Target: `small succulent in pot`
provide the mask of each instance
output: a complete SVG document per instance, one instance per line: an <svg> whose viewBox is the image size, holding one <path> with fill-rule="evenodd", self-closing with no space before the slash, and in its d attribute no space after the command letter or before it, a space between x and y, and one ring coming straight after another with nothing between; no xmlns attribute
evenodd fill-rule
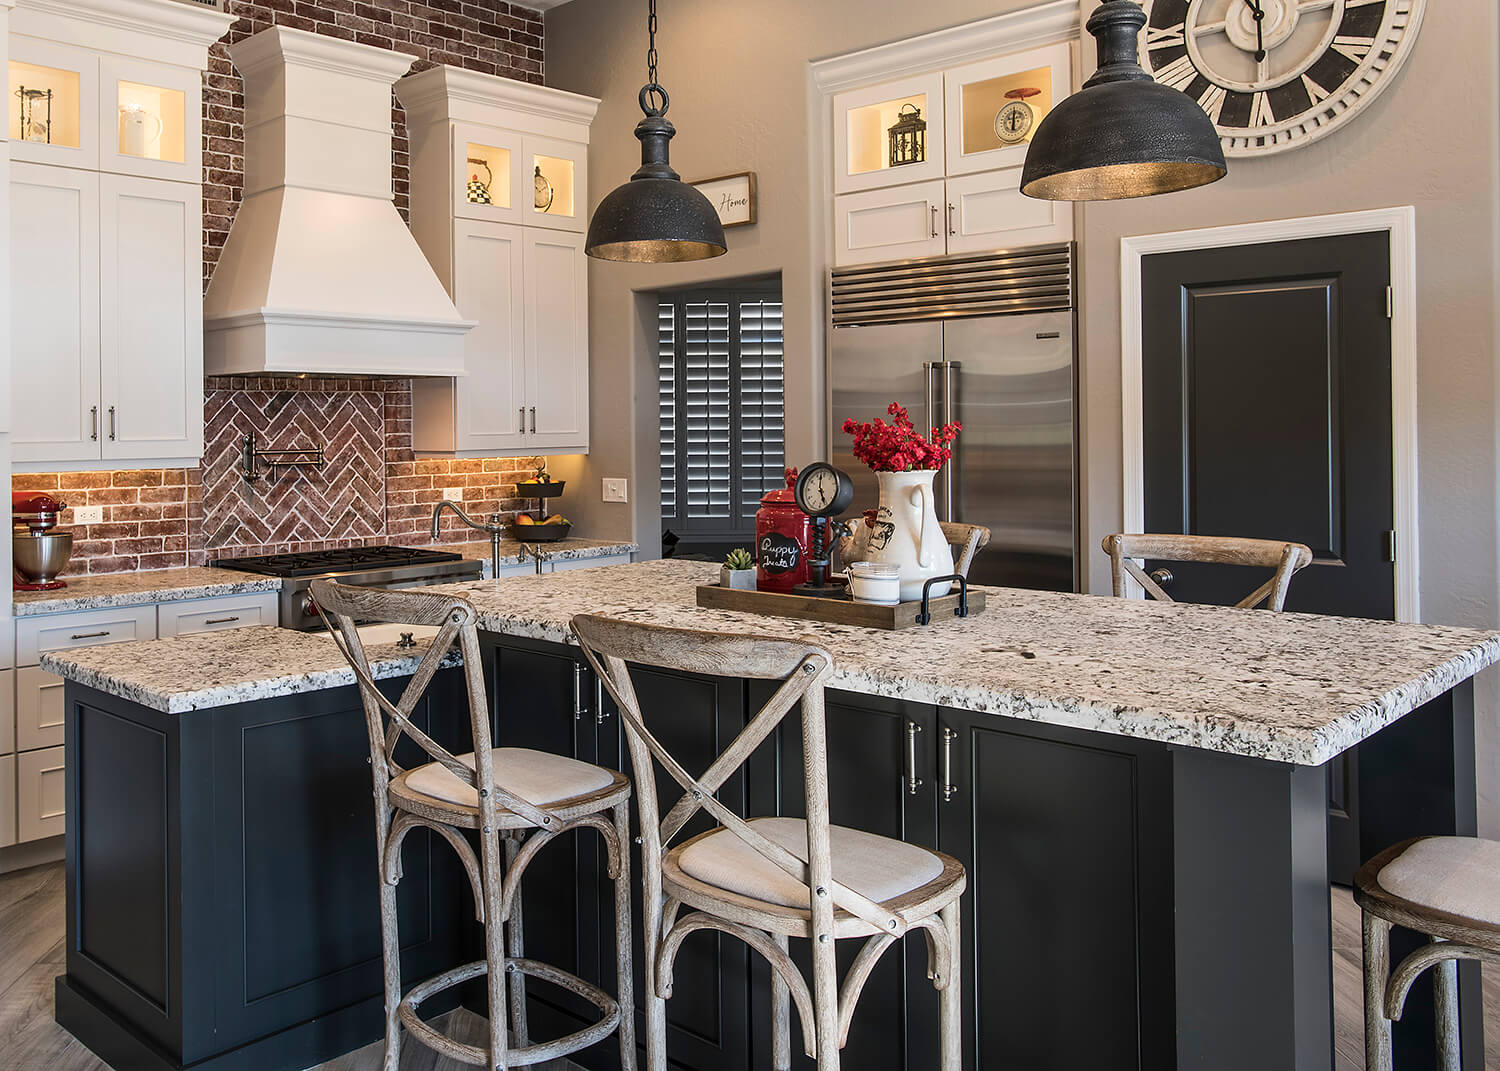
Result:
<svg viewBox="0 0 1500 1071"><path fill-rule="evenodd" d="M753 560L749 552L741 547L730 551L721 567L720 586L744 590L756 590L756 571Z"/></svg>

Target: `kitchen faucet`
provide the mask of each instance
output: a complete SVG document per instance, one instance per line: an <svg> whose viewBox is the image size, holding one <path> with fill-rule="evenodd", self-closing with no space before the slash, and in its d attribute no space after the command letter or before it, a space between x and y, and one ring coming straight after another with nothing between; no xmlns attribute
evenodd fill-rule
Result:
<svg viewBox="0 0 1500 1071"><path fill-rule="evenodd" d="M491 541L492 564L491 579L499 580L500 541L506 529L502 522L502 514L495 513L488 516L487 522L481 523L474 520L459 506L453 502L445 499L439 502L434 508L432 516L431 537L435 543L439 538L441 513L445 507L453 511L463 523L474 529L488 534Z"/></svg>

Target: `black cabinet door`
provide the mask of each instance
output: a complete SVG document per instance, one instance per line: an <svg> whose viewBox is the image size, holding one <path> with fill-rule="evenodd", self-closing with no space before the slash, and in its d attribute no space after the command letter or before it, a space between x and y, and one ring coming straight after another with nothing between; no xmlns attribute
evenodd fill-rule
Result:
<svg viewBox="0 0 1500 1071"><path fill-rule="evenodd" d="M832 823L934 848L938 844L933 776L936 708L871 696L827 693L826 712L830 815ZM841 1066L869 1071L925 1071L938 1063L938 996L926 976L926 939L916 931L899 946L888 949L869 978L857 1005ZM793 711L779 730L773 755L765 747L755 757L758 762L775 761L775 814L805 817L805 782L800 718ZM755 957L756 1071L770 1069L770 969ZM801 1027L793 1010L793 1067L812 1070L816 1063L801 1053ZM839 971L842 979L864 942L857 939L839 942ZM793 940L792 953L807 978L811 976L807 941ZM770 697L772 689L757 682L751 685L752 712ZM774 813L754 797L755 814ZM757 786L764 781L758 770L754 774Z"/></svg>
<svg viewBox="0 0 1500 1071"><path fill-rule="evenodd" d="M565 834L543 848L530 864L523 879L521 902L526 956L553 965L614 992L613 958L606 970L601 967L601 927L608 927L614 906L607 876L602 870L599 835L591 829ZM595 719L585 708L590 684L581 664L563 647L509 641L492 647L494 739L497 746L529 748L593 762L598 760ZM529 1027L534 1042L581 1030L598 1019L597 1008L547 982L527 979Z"/></svg>
<svg viewBox="0 0 1500 1071"><path fill-rule="evenodd" d="M965 1068L1017 1067L1035 1071L1146 1071L1175 1066L1172 969L1170 768L1166 750L1148 742L1043 726L987 715L942 709L936 738L940 847L965 863L969 885L962 901Z"/></svg>

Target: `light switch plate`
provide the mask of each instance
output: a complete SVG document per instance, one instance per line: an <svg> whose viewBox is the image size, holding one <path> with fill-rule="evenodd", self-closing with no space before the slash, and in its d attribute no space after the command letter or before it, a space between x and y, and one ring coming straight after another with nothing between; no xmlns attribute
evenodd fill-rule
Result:
<svg viewBox="0 0 1500 1071"><path fill-rule="evenodd" d="M463 501L464 488L460 487L444 488L442 494L443 499L457 503Z"/></svg>
<svg viewBox="0 0 1500 1071"><path fill-rule="evenodd" d="M104 506L83 506L73 508L73 523L79 525L101 524L104 520Z"/></svg>
<svg viewBox="0 0 1500 1071"><path fill-rule="evenodd" d="M628 501L627 478L603 478L603 501L623 503Z"/></svg>

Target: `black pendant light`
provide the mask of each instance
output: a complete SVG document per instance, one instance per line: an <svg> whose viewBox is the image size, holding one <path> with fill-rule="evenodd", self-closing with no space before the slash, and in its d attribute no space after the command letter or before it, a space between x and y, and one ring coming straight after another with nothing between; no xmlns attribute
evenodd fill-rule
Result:
<svg viewBox="0 0 1500 1071"><path fill-rule="evenodd" d="M644 116L634 131L641 143L642 165L625 184L619 186L601 201L591 220L586 242L586 254L604 260L657 263L699 260L723 255L727 249L723 226L711 202L699 190L682 182L669 163L669 142L676 132L673 124L664 117L670 103L668 94L657 81L656 0L650 0L648 68L648 80L638 96Z"/></svg>
<svg viewBox="0 0 1500 1071"><path fill-rule="evenodd" d="M1097 40L1098 69L1079 92L1062 100L1045 118L1034 132L1022 173L1021 188L1024 195L1047 200L1092 201L1146 196L1183 190L1217 181L1228 172L1218 134L1204 110L1188 94L1158 83L1138 64L1138 35L1148 18L1135 0L1107 0L1088 18L1087 29Z"/></svg>

